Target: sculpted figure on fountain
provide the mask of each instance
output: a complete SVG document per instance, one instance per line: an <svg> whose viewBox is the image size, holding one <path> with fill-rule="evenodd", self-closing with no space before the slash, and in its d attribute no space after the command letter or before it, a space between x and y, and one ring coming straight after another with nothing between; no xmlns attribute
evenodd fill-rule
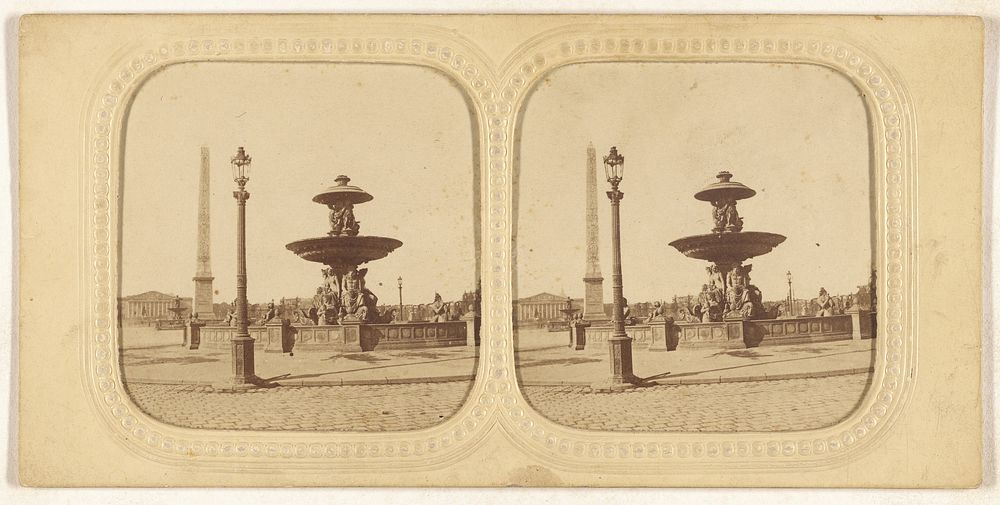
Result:
<svg viewBox="0 0 1000 505"><path fill-rule="evenodd" d="M730 199L712 201L715 226L712 231L716 233L729 232L742 232L743 220L739 215L736 206L736 200Z"/></svg>
<svg viewBox="0 0 1000 505"><path fill-rule="evenodd" d="M752 265L737 265L728 273L728 280L730 288L727 294L726 313L726 318L758 319L765 316L765 311L762 300L762 294L756 286L750 283L750 278L749 274L752 269Z"/></svg>
<svg viewBox="0 0 1000 505"><path fill-rule="evenodd" d="M378 315L377 306L378 299L376 295L366 288L364 279L368 271L367 268L360 269L354 268L345 275L343 279L344 287L340 312L342 316L351 316L363 322L374 322Z"/></svg>
<svg viewBox="0 0 1000 505"><path fill-rule="evenodd" d="M713 283L703 285L701 293L699 295L699 303L695 311L700 311L702 322L715 322L722 321L722 317L725 309L725 299L722 289Z"/></svg>
<svg viewBox="0 0 1000 505"><path fill-rule="evenodd" d="M731 284L725 280L722 271L714 263L705 268L707 269L709 285L713 285L722 289L725 291Z"/></svg>
<svg viewBox="0 0 1000 505"><path fill-rule="evenodd" d="M338 236L342 235L351 236L358 236L360 223L355 218L353 211L353 203L346 201L338 201L331 204L329 215L331 230L328 234L331 236Z"/></svg>

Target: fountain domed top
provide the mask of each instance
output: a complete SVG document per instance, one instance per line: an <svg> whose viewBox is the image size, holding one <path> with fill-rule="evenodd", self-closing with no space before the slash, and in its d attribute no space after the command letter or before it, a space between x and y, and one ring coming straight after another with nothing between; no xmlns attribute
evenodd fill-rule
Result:
<svg viewBox="0 0 1000 505"><path fill-rule="evenodd" d="M312 201L330 206L336 203L345 203L358 204L367 202L373 200L373 196L368 193L357 186L349 185L350 179L347 175L340 175L335 178L336 185L330 187L313 197Z"/></svg>
<svg viewBox="0 0 1000 505"><path fill-rule="evenodd" d="M719 181L708 185L693 196L698 200L711 202L715 201L736 200L746 199L752 197L756 194L755 190L748 187L739 182L731 181L732 175L729 171L720 171L716 176Z"/></svg>

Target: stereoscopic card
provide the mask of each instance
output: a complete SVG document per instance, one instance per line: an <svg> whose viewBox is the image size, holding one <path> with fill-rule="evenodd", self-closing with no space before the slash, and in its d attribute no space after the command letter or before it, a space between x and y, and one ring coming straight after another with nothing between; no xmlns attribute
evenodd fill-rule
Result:
<svg viewBox="0 0 1000 505"><path fill-rule="evenodd" d="M19 473L28 486L510 486L971 487L980 483L981 199L983 28L978 18L789 16L60 15L23 17L20 22Z"/></svg>

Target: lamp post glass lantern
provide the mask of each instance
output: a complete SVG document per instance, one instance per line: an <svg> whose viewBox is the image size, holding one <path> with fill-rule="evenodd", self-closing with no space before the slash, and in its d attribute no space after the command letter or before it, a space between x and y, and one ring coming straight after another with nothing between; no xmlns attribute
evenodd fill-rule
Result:
<svg viewBox="0 0 1000 505"><path fill-rule="evenodd" d="M621 259L620 204L624 194L618 189L624 174L624 157L618 151L616 147L612 147L608 155L603 158L606 176L612 188L606 193L611 202L612 215L613 277L613 334L608 340L609 355L611 366L611 377L608 385L609 389L626 388L639 382L633 371L631 338L627 334L625 330L623 286Z"/></svg>
<svg viewBox="0 0 1000 505"><path fill-rule="evenodd" d="M249 176L251 158L241 146L231 160L234 180L239 188L232 193L238 205L237 236L236 315L237 319L237 331L231 341L232 347L232 385L237 386L247 386L256 385L262 382L255 375L253 338L249 335L246 259L246 203L250 195L245 189Z"/></svg>

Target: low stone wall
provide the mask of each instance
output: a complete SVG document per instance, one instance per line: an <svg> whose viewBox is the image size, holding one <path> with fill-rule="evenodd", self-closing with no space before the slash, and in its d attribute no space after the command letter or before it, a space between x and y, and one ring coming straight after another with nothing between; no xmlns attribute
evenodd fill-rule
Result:
<svg viewBox="0 0 1000 505"><path fill-rule="evenodd" d="M279 320L266 325L249 327L249 332L254 341L254 348L266 352L363 352L377 349L402 349L427 347L474 346L479 344L479 318L470 316L459 321L437 322L411 322L380 324L362 324L358 322L347 322L337 325L300 326L291 324L286 320ZM231 349L231 339L236 335L236 327L216 325L195 325L190 326L192 350L200 347L219 350Z"/></svg>
<svg viewBox="0 0 1000 505"><path fill-rule="evenodd" d="M759 332L761 337L760 346L843 340L852 340L852 316L847 314L831 316L755 321L752 328Z"/></svg>
<svg viewBox="0 0 1000 505"><path fill-rule="evenodd" d="M626 334L633 339L633 348L660 351L675 350L678 344L679 327L671 321L663 318L644 324L625 326ZM579 350L583 349L587 346L606 347L608 338L613 335L613 326L603 325L595 325L582 321L577 321L572 324L569 331L570 347Z"/></svg>
<svg viewBox="0 0 1000 505"><path fill-rule="evenodd" d="M344 326L335 325L302 326L292 325L290 329L292 343L286 352L335 351L361 351L359 332L346 332Z"/></svg>
<svg viewBox="0 0 1000 505"><path fill-rule="evenodd" d="M633 349L658 350L673 350L678 347L685 348L711 347L718 348L745 348L761 346L875 338L876 321L874 313L854 311L843 315L751 321L736 320L702 323L677 323L667 320L658 320L639 325L625 326L626 333L633 339ZM569 347L579 350L589 347L606 347L608 338L613 334L613 326L574 324L569 330Z"/></svg>
<svg viewBox="0 0 1000 505"><path fill-rule="evenodd" d="M250 326L247 331L254 340L254 350L262 350L266 352L286 352L291 342L290 326L287 320L262 325ZM218 350L226 350L231 349L231 341L238 330L234 327L223 325L189 324L191 348L196 349L200 347Z"/></svg>
<svg viewBox="0 0 1000 505"><path fill-rule="evenodd" d="M399 349L475 345L475 332L474 321L470 320L462 321L373 324L359 326L362 340L373 348L384 349Z"/></svg>

